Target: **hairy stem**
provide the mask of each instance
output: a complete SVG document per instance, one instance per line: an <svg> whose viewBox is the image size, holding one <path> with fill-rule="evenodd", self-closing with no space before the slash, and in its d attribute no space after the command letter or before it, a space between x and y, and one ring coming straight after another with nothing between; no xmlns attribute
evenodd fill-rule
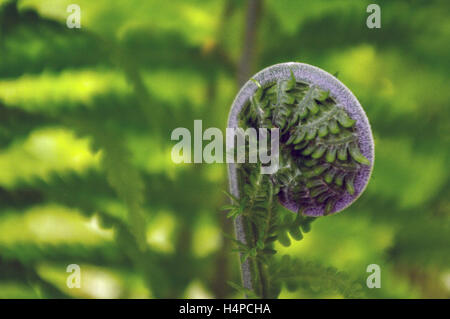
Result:
<svg viewBox="0 0 450 319"><path fill-rule="evenodd" d="M242 86L248 79L251 74L253 63L255 59L256 37L257 30L262 11L262 0L249 0L246 15L246 25L244 37L243 52L242 52L237 73L237 77L238 87ZM244 244L251 243L255 243L256 241L249 222L245 216L237 216L235 223L235 231L237 240ZM255 278L259 277L258 267L252 264L251 260L248 257L241 265L241 271L243 284L244 288L255 291ZM237 176L230 176L230 192L239 199L238 180ZM236 172L235 168L233 167L229 170Z"/></svg>

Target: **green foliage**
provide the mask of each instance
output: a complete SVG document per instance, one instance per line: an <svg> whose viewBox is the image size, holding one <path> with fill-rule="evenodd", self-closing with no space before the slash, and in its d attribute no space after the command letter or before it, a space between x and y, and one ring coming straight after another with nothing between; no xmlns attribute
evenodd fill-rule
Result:
<svg viewBox="0 0 450 319"><path fill-rule="evenodd" d="M355 121L349 117L342 107L337 105L328 93L315 86L297 81L292 71L289 80L280 79L263 87L253 79L258 88L240 115L240 123L247 127L278 127L282 133L280 140L285 142L280 156L281 168L275 173L271 175L260 174L260 164L238 164L239 183L241 190L239 199L229 194L234 205L223 207L229 211L228 216L235 218L240 215L246 222L248 242L245 244L236 240L242 263L250 257L256 264L256 270L259 274L256 285L259 286L259 297L269 297L270 287L275 278L270 279L264 275L273 255L275 255L274 242L278 241L282 246L291 246L291 238L297 241L303 239L303 232L309 231L311 222L316 218L304 216L303 212L308 208L323 205L326 215L332 211L337 200L347 191L350 195L354 194L353 182L361 163L368 166L370 162L360 153L357 143L359 138L354 130ZM278 197L295 201L300 208L296 215L279 208Z"/></svg>
<svg viewBox="0 0 450 319"><path fill-rule="evenodd" d="M67 29L65 2L50 0L0 0L0 298L152 298L242 297L250 292L226 282L240 282L238 261L223 233L232 233L232 225L219 210L228 200L221 190L227 186L226 165L174 165L170 158L170 132L177 127L191 128L194 119L202 119L204 126L224 128L231 103L239 88L235 74L240 71L248 5L244 1L156 0L97 1L77 0L82 10L81 29ZM254 72L282 61L303 61L336 74L355 93L369 117L376 141L377 159L371 181L364 195L347 212L314 221L314 231L306 235L308 222L297 225L302 217L273 204L271 210L272 238L266 234L267 223L254 228L263 238L237 250L250 252L246 260L257 260L263 274L277 273L264 283L266 295L290 298L354 297L347 290L353 281L340 278L341 271L352 275L363 288L362 298L449 298L443 279L448 275L449 211L449 119L448 36L448 1L378 1L382 9L382 29L368 29L365 25L367 1L265 1L255 34L257 47L249 57ZM363 164L352 144L352 136L340 144L332 139L353 130L336 115L328 125L313 125L315 139L297 143L295 153L316 145L318 160L309 155L303 164L285 162L276 179L294 194L307 189L296 188L290 166L306 172L320 163L320 180L347 193L346 182ZM324 117L327 107L338 111L318 89L296 83L296 102L286 95L287 83L274 84L269 97L255 95L253 127L273 127L273 118L284 128L283 134L291 134L300 124ZM83 274L98 290L87 284L80 289L66 289L66 266L72 263L80 264ZM382 270L382 289L365 288L367 264L378 263ZM253 194L264 209L278 201L276 197L262 204L258 195L271 193L267 179L263 179L258 194ZM283 259L277 256L289 254L293 280L283 277ZM249 203L242 202L238 209L233 204L232 217L245 213ZM298 121L288 126L294 114ZM308 177L313 186L317 177Z"/></svg>
<svg viewBox="0 0 450 319"><path fill-rule="evenodd" d="M332 211L337 200L347 191L350 195L354 194L354 179L361 165L370 165L370 163L361 153L358 146L358 136L354 129L355 121L349 117L345 110L332 99L328 93L315 86L296 81L295 77L291 70L291 76L289 80L278 79L276 83L269 84L264 88L257 82L258 88L247 107L243 111L241 122L250 127L278 127L282 133L280 141L287 141L283 147L280 160L282 164L280 170L271 178L281 191L284 198L296 201L303 210L311 206L324 206L326 215ZM272 122L267 123L270 117ZM250 186L246 183L244 188ZM283 242L288 243L285 238Z"/></svg>
<svg viewBox="0 0 450 319"><path fill-rule="evenodd" d="M314 293L323 293L327 294L338 293L347 298L360 298L363 296L362 289L362 285L344 273L340 272L336 269L332 267L325 267L315 262L306 262L296 258L291 258L287 254L276 260L273 261L269 268L271 281L270 293L269 297L274 298L278 297L282 287L284 286L290 291L296 291L301 287Z"/></svg>
<svg viewBox="0 0 450 319"><path fill-rule="evenodd" d="M228 284L238 292L243 294L244 295L248 297L246 298L257 299L258 297L258 296L253 290L245 288L240 284L235 283L231 281L228 281Z"/></svg>
<svg viewBox="0 0 450 319"><path fill-rule="evenodd" d="M89 121L63 117L62 122L79 131L81 135L88 134L93 138L94 143L93 147L103 151L102 158L102 164L105 170L107 181L117 194L120 199L124 202L127 208L129 216L128 218L131 232L134 236L141 250L145 250L146 234L146 221L142 211L144 185L138 170L129 162L130 153L120 141L119 137L109 134L103 130L99 130L96 125L89 122Z"/></svg>

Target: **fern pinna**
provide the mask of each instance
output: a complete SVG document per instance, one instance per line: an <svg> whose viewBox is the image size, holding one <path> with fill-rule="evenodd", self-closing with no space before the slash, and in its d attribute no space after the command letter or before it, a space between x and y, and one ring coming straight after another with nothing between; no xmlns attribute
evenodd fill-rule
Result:
<svg viewBox="0 0 450 319"><path fill-rule="evenodd" d="M356 126L357 122L330 91L316 84L297 78L291 66L283 65L284 76L279 76L267 81L267 76L260 76L266 83L261 83L256 79L251 79L257 88L242 104L237 117L239 128L278 128L280 133L279 169L273 174L260 174L261 163L247 163L233 164L231 172L236 172L235 176L231 175L232 205L226 207L229 216L236 219L237 246L241 256L244 283L243 290L248 296L269 297L277 297L280 291L280 281L273 274L278 272L280 265L285 268L274 256L276 252L273 245L276 241L285 246L289 246L292 239L301 240L304 233L309 232L311 222L319 216L326 215L336 212L349 205L362 191L361 183L362 173L370 171L371 162L360 149L361 135L368 134ZM307 269L295 269L294 265L289 271L293 277L304 275ZM297 265L303 263L299 261L290 264ZM280 203L290 210L282 209ZM346 290L346 295L352 294Z"/></svg>

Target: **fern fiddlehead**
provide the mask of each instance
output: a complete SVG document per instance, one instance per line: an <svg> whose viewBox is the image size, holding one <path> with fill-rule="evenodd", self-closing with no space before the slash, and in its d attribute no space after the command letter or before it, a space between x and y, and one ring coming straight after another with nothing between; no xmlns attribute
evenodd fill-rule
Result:
<svg viewBox="0 0 450 319"><path fill-rule="evenodd" d="M235 100L230 114L229 127L260 128L280 128L280 165L278 171L270 175L260 175L260 164L229 164L230 186L234 204L227 208L235 219L237 239L243 270L244 289L252 291L261 297L274 297L275 284L268 272L273 270L274 262L271 257L275 254L274 243L277 241L286 246L290 245L291 238L299 241L310 228L310 224L316 217L337 212L348 206L361 194L369 179L373 161L373 142L367 118L357 100L343 84L327 73L314 67L298 63L286 63L266 68L245 85ZM280 209L278 202L290 210Z"/></svg>

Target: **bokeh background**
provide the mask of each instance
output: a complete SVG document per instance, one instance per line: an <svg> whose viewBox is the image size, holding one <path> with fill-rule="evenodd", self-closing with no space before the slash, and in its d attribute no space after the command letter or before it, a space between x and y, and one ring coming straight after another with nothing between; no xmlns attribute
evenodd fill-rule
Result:
<svg viewBox="0 0 450 319"><path fill-rule="evenodd" d="M374 174L364 195L347 211L317 220L303 240L287 248L276 246L281 254L289 254L324 269L331 267L346 275L340 279L360 283L363 298L450 298L450 238L449 135L450 7L448 1L376 1L381 7L381 29L366 28L368 1L334 0L249 0L139 0L0 0L0 298L190 298L243 297L228 282L240 282L238 259L227 236L234 229L219 208L226 203L227 176L225 164L174 164L171 160L171 131L178 126L192 128L194 119L203 119L203 127L225 128L228 111L239 88L255 71L279 62L296 61L316 65L337 76L354 92L367 112L377 144ZM344 296L331 283L335 279L306 271L295 290L282 289L281 298L340 298ZM66 28L67 6L74 2L81 7L81 29ZM81 266L82 288L68 289L66 266L74 263ZM368 289L365 285L369 263L381 266L381 289Z"/></svg>

